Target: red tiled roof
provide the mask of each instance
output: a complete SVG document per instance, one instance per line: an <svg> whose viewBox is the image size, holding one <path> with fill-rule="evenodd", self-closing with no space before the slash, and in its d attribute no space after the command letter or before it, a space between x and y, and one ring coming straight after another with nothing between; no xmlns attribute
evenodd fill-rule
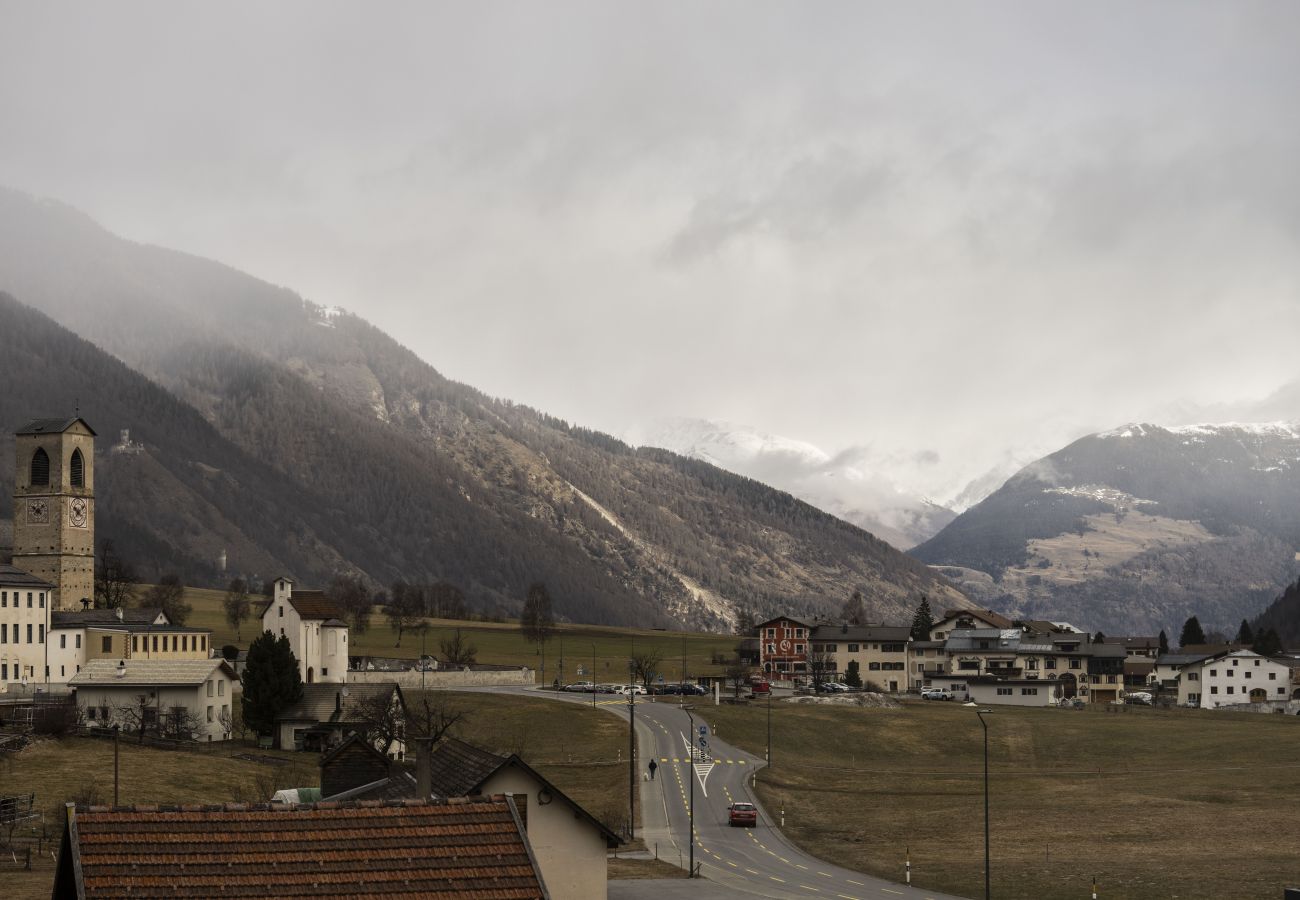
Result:
<svg viewBox="0 0 1300 900"><path fill-rule="evenodd" d="M222 806L140 807L112 810L94 807L75 814L62 852L73 852L86 897L368 897L497 900L533 900L547 896L511 799L497 796L436 802L401 801L324 803L294 807L230 804ZM54 895L69 886L59 883L72 868L61 860Z"/></svg>

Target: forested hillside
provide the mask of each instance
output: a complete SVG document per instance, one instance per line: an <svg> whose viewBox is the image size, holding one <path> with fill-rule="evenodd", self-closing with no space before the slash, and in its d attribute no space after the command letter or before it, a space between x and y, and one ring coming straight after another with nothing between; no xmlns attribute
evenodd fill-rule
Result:
<svg viewBox="0 0 1300 900"><path fill-rule="evenodd" d="M862 590L878 618L906 618L922 592L941 604L962 605L965 599L921 565L862 531L763 485L662 451L634 451L615 440L449 381L388 336L356 317L313 306L290 293L206 260L123 241L66 208L0 191L0 287L14 285L28 301L127 362L116 376L87 387L87 373L69 368L51 376L60 353L41 347L28 361L30 389L5 398L6 433L24 417L59 413L75 398L108 447L122 426L146 446L139 455L102 454L101 532L140 556L147 569L182 568L187 581L210 585L220 580L212 561L226 547L233 571L264 575L281 569L316 584L341 571L357 572L378 588L396 580L452 582L481 610L513 612L531 580L546 580L561 614L571 619L622 624L687 623L721 628L733 619L738 606L761 612L785 608L806 614L835 610L852 590ZM173 405L166 418L129 400L153 391ZM4 313L21 320L34 314L7 300ZM0 352L10 345L9 331L0 331ZM100 353L93 366L119 365ZM179 444L172 427L194 436ZM49 375L59 390L40 386Z"/></svg>

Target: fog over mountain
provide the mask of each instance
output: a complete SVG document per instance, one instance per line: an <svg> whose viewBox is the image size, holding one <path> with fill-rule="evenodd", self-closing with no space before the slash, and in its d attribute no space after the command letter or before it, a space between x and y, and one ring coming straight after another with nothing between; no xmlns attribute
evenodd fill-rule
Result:
<svg viewBox="0 0 1300 900"><path fill-rule="evenodd" d="M1296 253L1300 144L1300 6L1267 2L1061 5L1005 0L975 5L914 3L509 4L327 4L289 0L273 4L6 4L0 35L0 184L70 203L126 237L215 259L375 323L454 379L616 435L666 416L735 422L811 444L874 478L880 461L928 460L929 481L902 483L903 493L959 508L990 486L960 497L965 486L1121 421L1179 422L1168 410L1263 399L1300 376L1291 345L1300 328L1300 254Z"/></svg>

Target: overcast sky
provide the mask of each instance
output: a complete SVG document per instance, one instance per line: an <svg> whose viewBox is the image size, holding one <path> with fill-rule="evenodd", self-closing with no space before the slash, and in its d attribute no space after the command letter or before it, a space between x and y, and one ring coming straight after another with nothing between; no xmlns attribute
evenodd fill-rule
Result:
<svg viewBox="0 0 1300 900"><path fill-rule="evenodd" d="M65 200L122 235L210 256L376 322L452 378L619 435L662 415L727 419L843 452L910 459L921 487L939 496L1009 456L1047 452L1081 432L1197 406L1263 396L1300 375L1300 3L1183 3L483 3L0 4L0 184Z"/></svg>

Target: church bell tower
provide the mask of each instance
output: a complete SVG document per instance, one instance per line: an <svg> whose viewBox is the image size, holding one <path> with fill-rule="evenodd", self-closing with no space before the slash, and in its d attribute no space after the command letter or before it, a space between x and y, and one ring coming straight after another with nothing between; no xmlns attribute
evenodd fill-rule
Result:
<svg viewBox="0 0 1300 900"><path fill-rule="evenodd" d="M46 419L33 421L15 432L16 453L13 540L13 566L55 585L51 607L55 609L80 609L82 599L94 598L94 432L82 418Z"/></svg>

